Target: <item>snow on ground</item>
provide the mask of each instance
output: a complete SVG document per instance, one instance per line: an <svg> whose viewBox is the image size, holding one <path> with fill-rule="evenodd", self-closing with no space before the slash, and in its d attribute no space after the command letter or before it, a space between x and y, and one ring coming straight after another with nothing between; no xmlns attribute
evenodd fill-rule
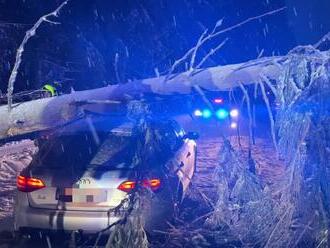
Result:
<svg viewBox="0 0 330 248"><path fill-rule="evenodd" d="M201 191L212 198L213 193L215 192L216 188L212 179L214 170L218 163L218 156L223 143L221 137L213 136L203 136L198 140L197 157L197 166L195 176L193 180L194 185L198 187ZM272 185L279 180L283 176L285 169L283 162L277 156L271 141L272 140L256 138L256 144L252 146L252 156L256 162L256 167L257 173L265 184ZM248 137L244 136L240 137L240 142L236 136L229 137L229 138L234 148L243 150L243 159L248 157Z"/></svg>
<svg viewBox="0 0 330 248"><path fill-rule="evenodd" d="M10 143L0 147L0 231L5 230L12 230L12 219L13 203L13 199L15 195L16 185L16 177L21 170L31 162L32 156L36 149L32 141L24 140L20 142Z"/></svg>

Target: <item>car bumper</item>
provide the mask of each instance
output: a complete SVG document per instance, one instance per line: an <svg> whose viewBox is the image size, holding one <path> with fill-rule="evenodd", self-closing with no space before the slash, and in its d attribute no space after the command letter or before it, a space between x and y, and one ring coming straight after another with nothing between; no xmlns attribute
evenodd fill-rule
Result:
<svg viewBox="0 0 330 248"><path fill-rule="evenodd" d="M27 199L26 194L18 192L16 201L20 202L19 204L15 204L14 223L14 230L25 233L33 231L61 232L70 233L74 231L83 231L84 234L91 234L96 233L104 229L123 218L125 211L118 212L92 211L68 210L55 210L50 209L34 208L29 205ZM152 207L145 206L145 208L142 212L143 218L145 222L145 230L151 232L154 230L161 230L167 227L167 218L173 215L173 205L168 201L159 200L158 198L153 198L152 203ZM134 218L134 215L129 217Z"/></svg>
<svg viewBox="0 0 330 248"><path fill-rule="evenodd" d="M37 229L44 229L48 230L72 232L73 231L82 230L86 233L94 233L104 229L121 218L119 215L115 216L111 213L108 217L108 212L100 212L78 211L61 211L44 209L30 208L30 207L25 209L25 211L17 212L15 218L15 231L28 228Z"/></svg>
<svg viewBox="0 0 330 248"><path fill-rule="evenodd" d="M20 194L19 198L20 204L16 204L14 218L15 216L14 225L15 231L35 229L39 229L70 232L80 230L84 230L84 233L95 233L108 227L108 226L122 218L122 213L103 212L99 211L75 211L35 208L30 207L24 194Z"/></svg>

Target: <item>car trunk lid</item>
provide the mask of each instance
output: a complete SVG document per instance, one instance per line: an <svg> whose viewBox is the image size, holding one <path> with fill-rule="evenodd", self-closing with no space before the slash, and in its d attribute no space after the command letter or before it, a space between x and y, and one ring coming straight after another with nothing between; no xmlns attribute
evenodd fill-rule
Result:
<svg viewBox="0 0 330 248"><path fill-rule="evenodd" d="M112 207L118 206L125 197L126 193L119 190L117 188L122 182L129 179L132 172L128 170L118 170L106 171L96 176L89 172L85 172L78 178L72 174L61 172L53 172L49 170L44 170L37 173L33 173L33 177L41 179L45 183L46 187L39 190L27 193L30 207L49 209L68 210L108 211Z"/></svg>
<svg viewBox="0 0 330 248"><path fill-rule="evenodd" d="M41 179L46 186L41 189L27 193L30 206L37 208L70 210L107 211L112 207L118 206L125 197L126 193L116 189L124 181L132 178L134 173L134 166L131 161L134 155L134 143L129 132L121 133L109 133L102 141L100 145L95 145L91 136L84 134L83 135L65 136L58 139L52 139L50 143L44 146L40 145L41 149L32 163L31 167L27 173L30 177Z"/></svg>

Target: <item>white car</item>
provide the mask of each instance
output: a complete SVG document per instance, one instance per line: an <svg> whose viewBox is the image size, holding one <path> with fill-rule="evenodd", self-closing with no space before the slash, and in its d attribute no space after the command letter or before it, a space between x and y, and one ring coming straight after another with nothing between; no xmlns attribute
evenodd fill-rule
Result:
<svg viewBox="0 0 330 248"><path fill-rule="evenodd" d="M55 132L45 135L38 140L39 151L31 163L17 178L17 197L15 203L14 217L15 217L14 227L17 233L29 235L62 231L67 232L78 231L83 234L95 233L107 227L122 217L123 213L113 213L109 211L119 205L131 190L138 185L149 188L155 193L152 201L151 208L144 211L147 232L151 232L155 229L164 227L173 210L174 205L181 201L189 185L195 170L196 158L196 133L185 133L181 127L174 121L165 121L155 122L153 126L154 130L166 139L161 141L163 150L154 156L160 164L153 166L151 170L145 173L142 180L137 180L137 169L133 162L135 151L136 138L131 124L127 123L114 128L110 128L107 121L89 123L83 120L77 123L61 128ZM173 167L173 162L177 168L173 176L168 177L166 168Z"/></svg>

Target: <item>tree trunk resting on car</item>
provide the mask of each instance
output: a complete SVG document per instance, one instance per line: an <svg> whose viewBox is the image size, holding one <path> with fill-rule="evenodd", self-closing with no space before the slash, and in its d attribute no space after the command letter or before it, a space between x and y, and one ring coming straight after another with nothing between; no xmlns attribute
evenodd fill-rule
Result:
<svg viewBox="0 0 330 248"><path fill-rule="evenodd" d="M117 101L127 102L132 99L139 99L143 98L143 94L168 95L183 94L190 95L197 89L202 89L214 91L228 91L237 87L245 87L242 85L257 84L264 84L274 90L276 86L285 76L285 66L291 61L293 57L301 56L308 62L320 63L329 55L327 51L318 51L318 57L313 53L307 53L299 54L299 49L315 49L311 46L305 47L298 47L294 49L285 56L269 57L261 58L243 63L193 70L176 74L147 79L137 80L125 84L113 85L102 88L76 92L56 97L35 100L27 102L13 104L12 108L9 112L6 105L0 106L0 139L4 139L16 136L49 129L65 124L76 119L81 118L84 114L84 110L93 110L99 112L107 112L111 111L111 106L115 105Z"/></svg>

